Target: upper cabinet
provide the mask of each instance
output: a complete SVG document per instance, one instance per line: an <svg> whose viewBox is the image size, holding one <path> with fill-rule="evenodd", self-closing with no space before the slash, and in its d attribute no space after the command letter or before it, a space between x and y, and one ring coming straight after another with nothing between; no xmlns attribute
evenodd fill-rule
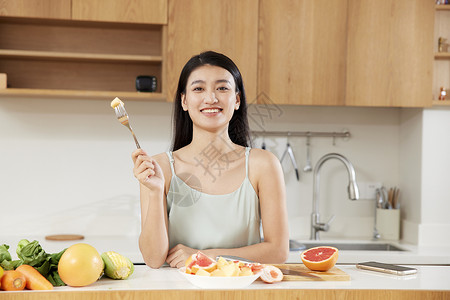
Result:
<svg viewBox="0 0 450 300"><path fill-rule="evenodd" d="M236 64L242 73L248 103L256 100L256 88L258 33L258 0L245 1L237 0L203 0L183 1L169 0L168 38L167 47L167 68L168 100L173 100L181 70L184 65L192 56L207 50L218 51L230 57Z"/></svg>
<svg viewBox="0 0 450 300"><path fill-rule="evenodd" d="M133 23L162 24L167 24L167 0L122 0L118 1L104 0L72 0L72 17L74 20L97 21L122 22Z"/></svg>
<svg viewBox="0 0 450 300"><path fill-rule="evenodd" d="M0 16L17 17L43 18L58 19L71 19L71 0L38 0L40 1L32 0L2 0L0 3Z"/></svg>
<svg viewBox="0 0 450 300"><path fill-rule="evenodd" d="M358 0L348 0L348 40L347 65L346 104L358 106L376 106L419 107L430 106L432 98L432 73L434 10L434 1L430 0L363 1Z"/></svg>
<svg viewBox="0 0 450 300"><path fill-rule="evenodd" d="M248 102L300 105L415 107L429 107L440 86L449 86L449 53L437 53L437 35L449 40L449 10L440 10L434 26L435 0L396 0L374 1L350 0L226 0L19 0L0 0L0 73L7 73L8 88L0 91L0 96L16 95L98 98L125 95L128 99L173 100L181 69L191 56L207 50L218 51L230 57L238 66L243 76ZM157 76L158 87L156 93L136 93L135 78L139 75ZM433 84L433 57L435 57L435 79Z"/></svg>
<svg viewBox="0 0 450 300"><path fill-rule="evenodd" d="M281 104L322 105L376 106L421 107L431 105L431 99L433 42L432 37L434 10L434 0L363 1L359 0L314 1L308 0L290 1L260 0L260 18L258 80L258 91L262 100L269 98L274 103Z"/></svg>
<svg viewBox="0 0 450 300"><path fill-rule="evenodd" d="M258 94L260 103L266 102L280 104L331 105L343 105L345 100L345 85L347 0L338 0L334 1L324 0L306 0L292 1L260 0L258 80Z"/></svg>

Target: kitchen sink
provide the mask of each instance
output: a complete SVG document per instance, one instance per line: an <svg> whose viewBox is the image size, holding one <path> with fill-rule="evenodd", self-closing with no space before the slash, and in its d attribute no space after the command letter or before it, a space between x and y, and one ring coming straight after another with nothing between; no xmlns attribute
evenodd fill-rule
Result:
<svg viewBox="0 0 450 300"><path fill-rule="evenodd" d="M369 242L359 243L361 242L356 243L342 242L317 242L313 241L303 242L291 240L289 242L290 251L305 250L313 247L324 246L331 246L336 248L340 250L363 251L408 251L398 247L394 245L387 243Z"/></svg>

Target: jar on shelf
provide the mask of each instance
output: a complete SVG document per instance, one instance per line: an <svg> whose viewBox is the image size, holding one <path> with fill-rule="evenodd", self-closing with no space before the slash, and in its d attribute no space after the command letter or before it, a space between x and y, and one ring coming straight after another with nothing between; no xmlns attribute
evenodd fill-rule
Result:
<svg viewBox="0 0 450 300"><path fill-rule="evenodd" d="M440 90L439 97L438 99L442 101L443 100L445 100L446 96L446 89L443 87L441 87Z"/></svg>

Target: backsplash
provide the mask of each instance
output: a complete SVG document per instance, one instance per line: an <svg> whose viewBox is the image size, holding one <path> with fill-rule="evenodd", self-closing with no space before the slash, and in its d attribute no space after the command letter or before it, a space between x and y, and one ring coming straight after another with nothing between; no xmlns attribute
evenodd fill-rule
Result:
<svg viewBox="0 0 450 300"><path fill-rule="evenodd" d="M73 233L82 234L86 236L138 236L140 231L139 200L133 195L121 195L114 197L105 199L62 210L47 214L47 213L32 215L19 223L17 234L25 236L29 234L40 236L65 233Z"/></svg>
<svg viewBox="0 0 450 300"><path fill-rule="evenodd" d="M118 123L109 105L110 101L9 99L1 98L0 103L0 138L1 142L0 171L2 213L6 210L11 213L3 214L0 223L0 236L69 233L91 235L118 235L137 236L140 230L139 186L132 174L132 164L130 156L135 147L131 136L127 129ZM319 107L285 106L277 107L277 112L263 119L255 114L256 106L248 108L252 130L295 131L350 131L351 137L347 139L337 138L334 145L332 138L311 138L311 157L313 166L322 155L332 151L345 155L355 166L357 182L382 182L386 186L399 185L400 129L401 109L391 108ZM326 222L331 215L337 215L328 233L321 233L322 239L333 238L354 238L371 239L373 231L374 211L374 200L349 201L347 195L348 176L341 162L329 161L322 168L321 176L320 203L321 220ZM300 173L300 182L296 179L292 166L286 158L282 164L285 175L290 232L291 238L309 238L312 203L312 190L313 172L302 172L306 161L306 139L302 137L291 137L289 141L296 157ZM130 101L126 105L133 127L142 147L150 154L167 151L170 146L172 105L168 103L158 103ZM266 147L280 158L285 149L287 137L265 137ZM262 137L254 140L254 147L261 147Z"/></svg>

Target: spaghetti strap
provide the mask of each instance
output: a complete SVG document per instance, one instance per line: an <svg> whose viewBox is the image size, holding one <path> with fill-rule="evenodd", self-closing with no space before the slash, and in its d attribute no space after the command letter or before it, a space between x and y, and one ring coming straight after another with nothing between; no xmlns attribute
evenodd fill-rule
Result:
<svg viewBox="0 0 450 300"><path fill-rule="evenodd" d="M250 149L251 149L250 147L246 147L245 151L245 155L246 159L245 163L246 177L248 177L248 173L249 157Z"/></svg>
<svg viewBox="0 0 450 300"><path fill-rule="evenodd" d="M175 176L174 165L174 161L172 153L172 151L170 151L166 152L166 153L169 159L172 175L173 176Z"/></svg>

